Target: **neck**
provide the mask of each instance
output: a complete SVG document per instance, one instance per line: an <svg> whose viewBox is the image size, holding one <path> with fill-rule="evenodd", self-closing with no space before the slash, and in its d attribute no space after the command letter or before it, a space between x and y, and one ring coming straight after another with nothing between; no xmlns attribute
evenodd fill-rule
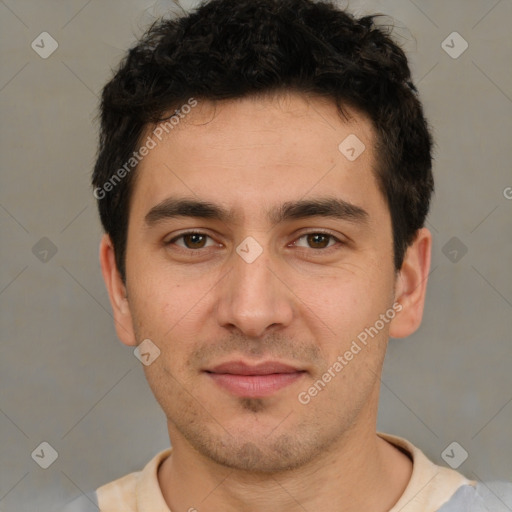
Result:
<svg viewBox="0 0 512 512"><path fill-rule="evenodd" d="M158 472L159 483L165 500L171 511L192 510L203 512L212 512L220 510L227 512L245 511L256 512L263 510L270 512L302 512L306 510L322 510L326 512L354 512L362 510L371 510L377 512L387 512L397 502L409 482L412 471L412 462L405 454L378 436L374 428L363 431L356 429L346 432L327 453L322 454L308 465L295 470L272 474L256 474L222 466L204 457L192 448L185 439L173 432L174 443L172 454L161 465Z"/></svg>

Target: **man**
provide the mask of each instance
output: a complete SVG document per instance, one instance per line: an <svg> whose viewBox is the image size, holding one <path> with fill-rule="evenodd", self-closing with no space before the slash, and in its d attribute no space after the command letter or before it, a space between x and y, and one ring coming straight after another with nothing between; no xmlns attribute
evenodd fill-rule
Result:
<svg viewBox="0 0 512 512"><path fill-rule="evenodd" d="M397 512L486 510L479 485L455 471L432 464L420 450L404 439L376 432L380 377L388 338L410 336L421 323L430 261L431 235L424 225L433 188L431 168L431 138L403 51L368 17L358 19L328 3L309 0L212 0L185 17L156 23L131 51L103 92L100 149L92 180L105 233L101 243L100 260L120 340L127 345L136 346L150 387L166 415L171 447L157 454L142 471L126 475L71 504L67 510L208 512L341 511Z"/></svg>

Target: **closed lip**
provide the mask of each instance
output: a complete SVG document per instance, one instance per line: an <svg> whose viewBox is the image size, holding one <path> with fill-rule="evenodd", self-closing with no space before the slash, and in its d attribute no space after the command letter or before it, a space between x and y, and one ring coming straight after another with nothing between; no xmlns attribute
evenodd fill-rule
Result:
<svg viewBox="0 0 512 512"><path fill-rule="evenodd" d="M278 374L287 374L304 372L304 370L276 361L270 361L264 362L254 365L248 364L242 361L232 361L230 362L223 363L205 371L209 373L222 374L242 375L246 376Z"/></svg>

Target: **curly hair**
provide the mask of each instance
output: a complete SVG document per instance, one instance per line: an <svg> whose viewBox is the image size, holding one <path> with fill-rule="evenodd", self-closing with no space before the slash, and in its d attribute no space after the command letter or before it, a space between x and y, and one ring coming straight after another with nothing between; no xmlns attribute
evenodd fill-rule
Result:
<svg viewBox="0 0 512 512"><path fill-rule="evenodd" d="M332 98L341 114L345 115L343 107L352 106L368 116L376 132L377 165L375 170L378 185L389 207L393 230L394 262L396 271L401 268L406 250L425 221L434 187L432 172L432 137L413 83L405 54L386 32L375 24L377 15L358 18L326 0L209 0L185 16L156 21L127 53L114 76L103 89L101 104L101 123L98 154L92 179L102 224L114 244L117 268L125 281L125 257L129 210L136 168L106 194L102 188L139 146L146 127L193 98L214 101L275 92L286 89Z"/></svg>

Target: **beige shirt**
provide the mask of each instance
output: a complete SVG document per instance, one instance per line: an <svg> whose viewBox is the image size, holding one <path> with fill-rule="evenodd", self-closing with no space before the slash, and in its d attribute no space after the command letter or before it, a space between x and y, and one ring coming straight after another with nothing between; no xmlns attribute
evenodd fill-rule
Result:
<svg viewBox="0 0 512 512"><path fill-rule="evenodd" d="M432 512L436 511L451 498L459 487L468 484L474 486L477 482L470 481L454 470L438 466L431 462L420 450L405 439L387 434L378 433L379 436L409 453L413 463L413 470L411 478L403 494L395 505L389 512ZM169 448L157 454L141 471L132 473L98 488L96 492L99 506L101 512L171 512L164 500L159 484L157 475L158 467L171 452L173 448Z"/></svg>

